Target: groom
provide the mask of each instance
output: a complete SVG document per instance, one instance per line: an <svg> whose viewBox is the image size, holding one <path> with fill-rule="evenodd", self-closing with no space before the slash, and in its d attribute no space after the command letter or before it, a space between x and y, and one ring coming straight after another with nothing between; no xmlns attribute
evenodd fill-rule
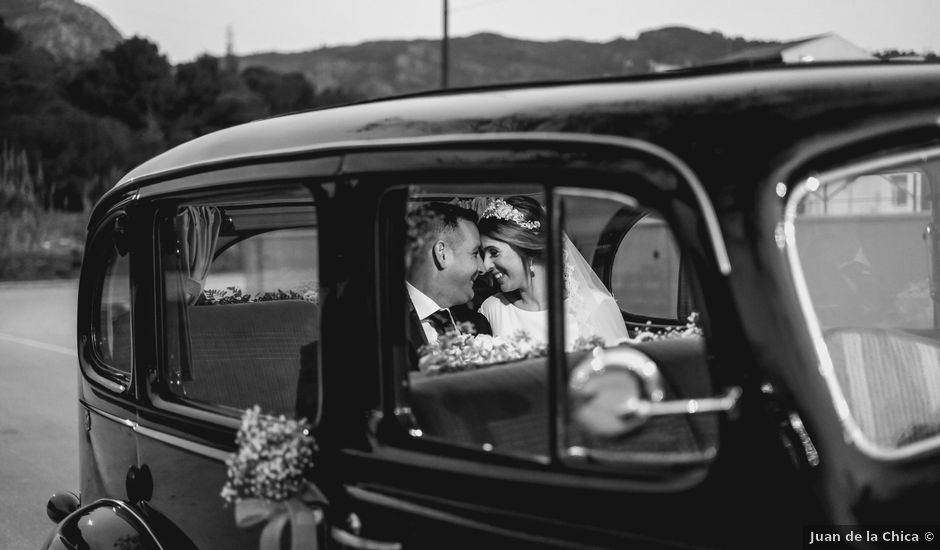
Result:
<svg viewBox="0 0 940 550"><path fill-rule="evenodd" d="M424 205L409 214L408 254L406 260L406 287L410 298L411 316L409 339L415 352L424 344L436 342L439 335L449 330L462 330L461 323L470 322L474 332L488 334L492 331L485 317L466 306L474 297L474 280L485 271L480 253L481 245L476 213L455 205L435 202Z"/></svg>

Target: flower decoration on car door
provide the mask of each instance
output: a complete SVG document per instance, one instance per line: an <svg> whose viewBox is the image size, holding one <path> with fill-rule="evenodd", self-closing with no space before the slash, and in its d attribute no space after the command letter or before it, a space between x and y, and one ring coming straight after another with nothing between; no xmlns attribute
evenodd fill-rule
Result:
<svg viewBox="0 0 940 550"><path fill-rule="evenodd" d="M322 520L323 515L320 509L327 502L325 496L307 479L314 466L315 441L311 433L311 428L305 419L295 420L282 416L274 417L263 414L257 405L245 410L236 439L238 450L226 461L228 478L221 492L222 498L229 503L234 503L236 522L241 528L264 523L260 543L261 550L272 550L280 548L281 531L290 524L292 542L305 544L304 548L316 548L317 526Z"/></svg>

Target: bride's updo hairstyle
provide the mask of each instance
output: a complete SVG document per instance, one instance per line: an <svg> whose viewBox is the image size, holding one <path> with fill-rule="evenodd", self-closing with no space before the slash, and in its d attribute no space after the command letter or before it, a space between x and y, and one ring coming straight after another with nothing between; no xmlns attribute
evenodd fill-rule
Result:
<svg viewBox="0 0 940 550"><path fill-rule="evenodd" d="M505 199L494 199L489 202L480 217L478 227L481 235L506 243L522 257L542 264L545 255L546 243L541 231L545 226L544 211L538 201L528 196L513 196Z"/></svg>

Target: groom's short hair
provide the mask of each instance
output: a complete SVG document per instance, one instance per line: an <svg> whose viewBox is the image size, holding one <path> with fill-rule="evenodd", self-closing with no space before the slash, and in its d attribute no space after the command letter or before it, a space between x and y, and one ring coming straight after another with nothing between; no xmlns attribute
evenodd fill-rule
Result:
<svg viewBox="0 0 940 550"><path fill-rule="evenodd" d="M437 202L431 202L417 206L408 213L408 233L407 246L409 258L414 258L423 251L444 232L448 230L454 231L458 229L460 220L464 220L476 225L478 218L476 212L453 204Z"/></svg>
<svg viewBox="0 0 940 550"><path fill-rule="evenodd" d="M476 212L450 203L432 202L421 206L417 209L435 226L436 231L442 231L446 229L456 229L460 219L476 224L478 219Z"/></svg>

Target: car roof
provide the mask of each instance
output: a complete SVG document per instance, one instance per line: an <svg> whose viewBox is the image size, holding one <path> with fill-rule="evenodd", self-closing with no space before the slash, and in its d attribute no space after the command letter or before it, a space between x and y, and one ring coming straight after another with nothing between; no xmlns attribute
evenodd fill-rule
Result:
<svg viewBox="0 0 940 550"><path fill-rule="evenodd" d="M145 162L126 175L106 196L145 182L205 167L221 166L236 159L276 157L385 139L461 134L547 132L620 136L649 141L682 157L706 149L744 150L758 148L786 147L794 141L829 128L836 128L879 114L940 109L940 64L877 64L809 65L767 68L704 69L607 80L488 87L427 93L274 117L236 126L194 139Z"/></svg>

